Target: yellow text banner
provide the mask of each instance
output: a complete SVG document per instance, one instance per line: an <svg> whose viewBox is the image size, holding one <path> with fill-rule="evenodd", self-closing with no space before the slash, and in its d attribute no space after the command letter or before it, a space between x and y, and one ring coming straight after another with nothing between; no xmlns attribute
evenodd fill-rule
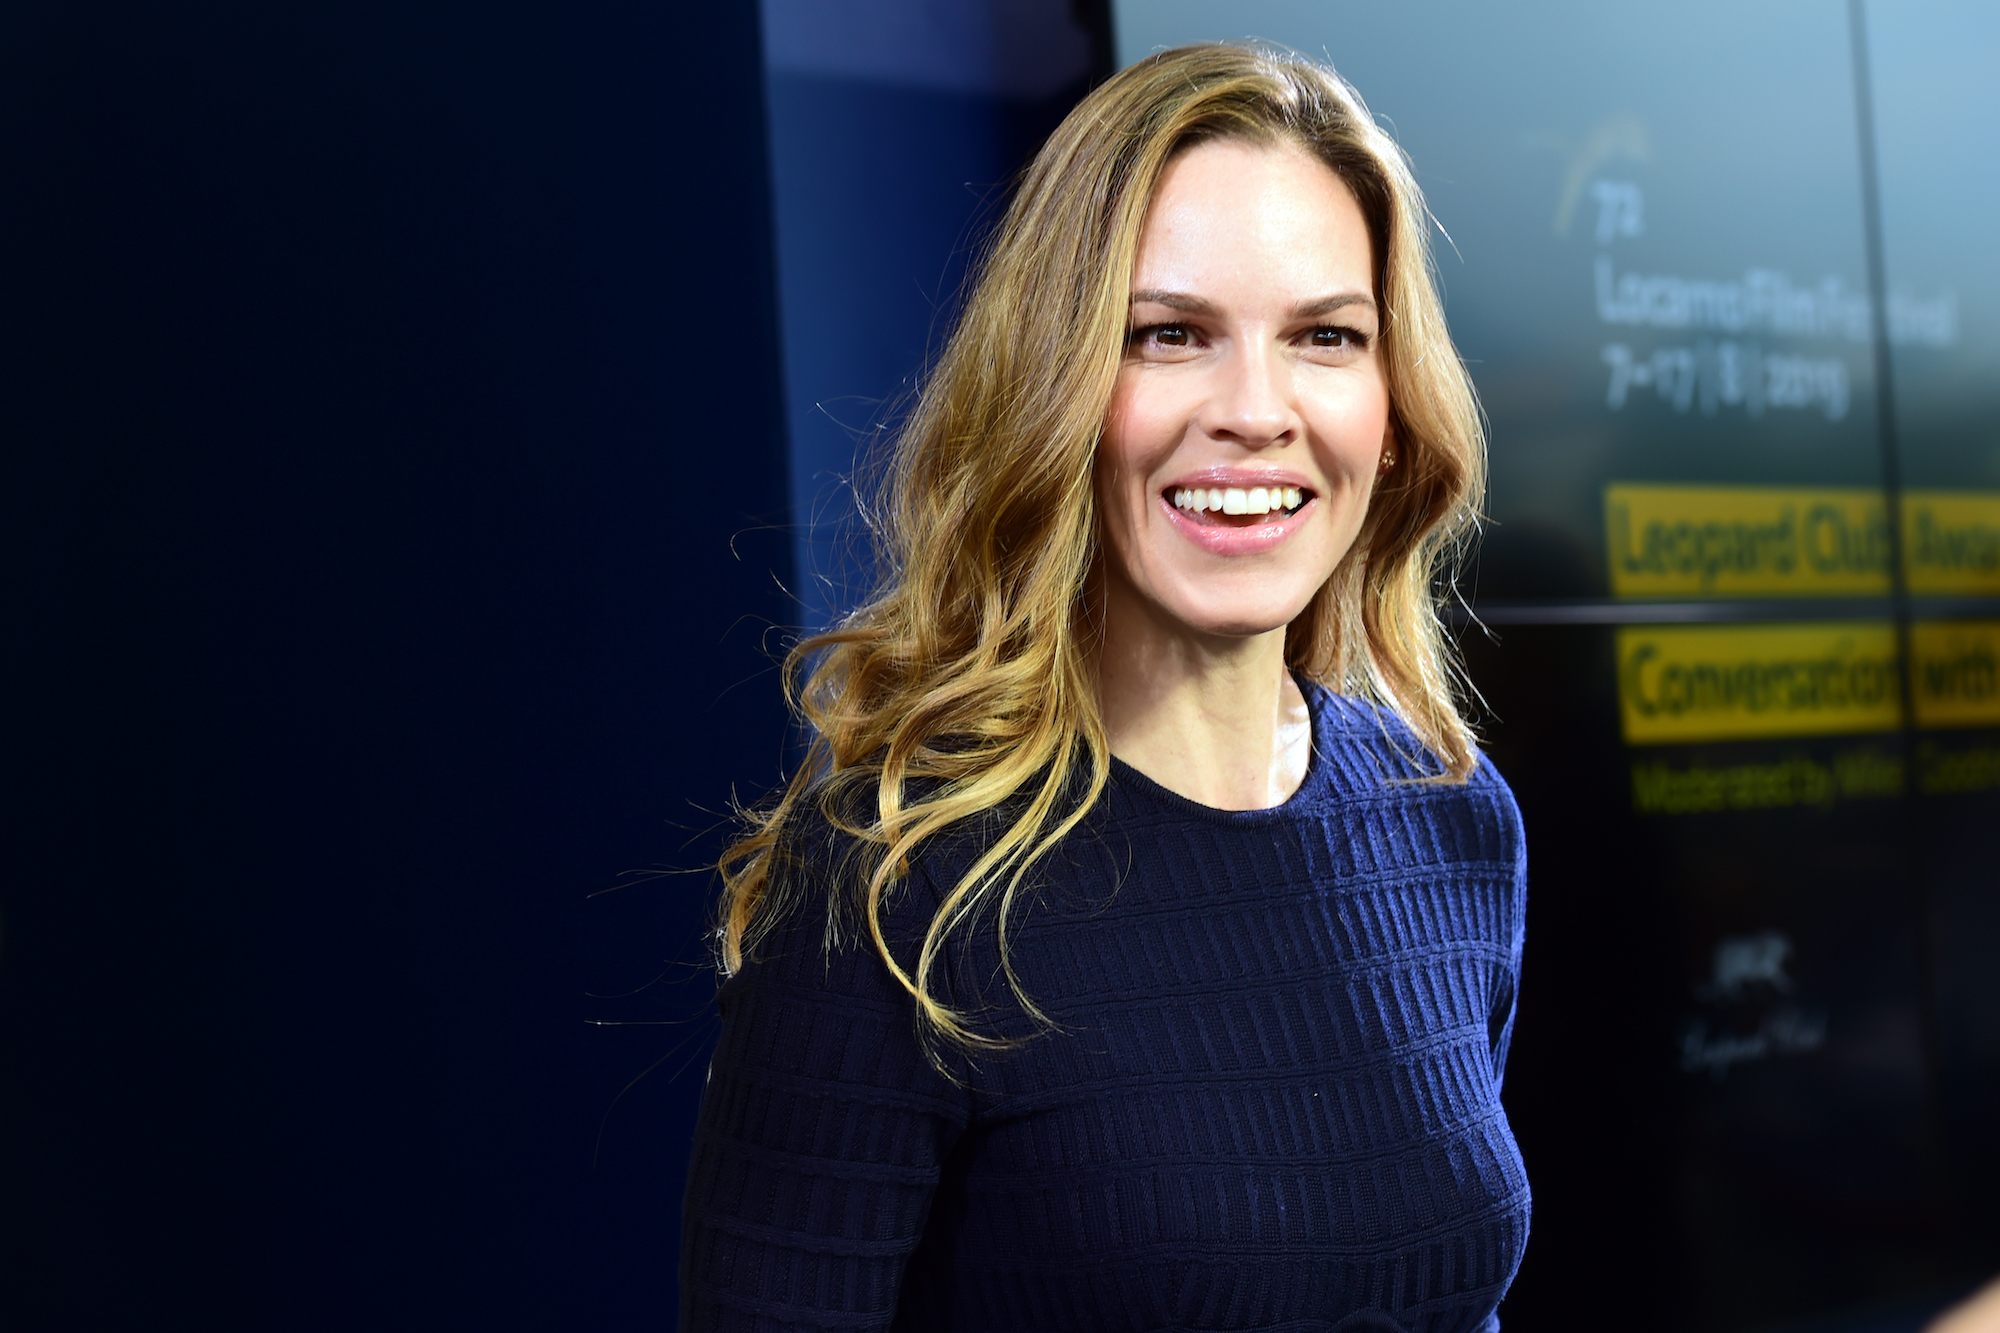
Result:
<svg viewBox="0 0 2000 1333"><path fill-rule="evenodd" d="M1901 700L1894 629L1884 622L1835 622L1785 625L1625 627L1617 632L1618 689L1624 737L1631 745L1891 731L1901 724ZM1912 694L1918 726L1929 729L2000 726L2000 621L1917 622L1912 628L1912 649L1916 664Z"/></svg>
<svg viewBox="0 0 2000 1333"><path fill-rule="evenodd" d="M1647 744L1888 731L1900 726L1901 710L1894 628L1886 623L1844 622L1785 625L1626 627L1616 633L1618 688L1624 737L1629 744Z"/></svg>
<svg viewBox="0 0 2000 1333"><path fill-rule="evenodd" d="M1982 727L2000 726L2000 621L1958 621L1954 622L1919 622L1912 626L1912 650L1916 663L1913 696L1918 725L1928 728Z"/></svg>
<svg viewBox="0 0 2000 1333"><path fill-rule="evenodd" d="M1974 595L2000 593L2000 493L1913 491L1904 493L1904 540L1908 553L1909 587L1915 593Z"/></svg>
<svg viewBox="0 0 2000 1333"><path fill-rule="evenodd" d="M1605 490L1605 521L1613 594L1630 597L1878 596L1889 591L1889 532L1880 491L1864 488L1712 487L1614 483ZM1910 491L1902 498L1903 530L1910 590L1923 594L2000 594L2000 492Z"/></svg>

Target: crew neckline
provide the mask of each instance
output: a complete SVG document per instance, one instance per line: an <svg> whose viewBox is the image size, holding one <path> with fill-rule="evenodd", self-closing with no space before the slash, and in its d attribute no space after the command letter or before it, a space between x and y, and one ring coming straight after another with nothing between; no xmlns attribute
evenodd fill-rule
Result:
<svg viewBox="0 0 2000 1333"><path fill-rule="evenodd" d="M1299 784L1283 802L1272 806L1248 810L1233 810L1210 806L1173 791L1114 754L1110 756L1111 767L1121 785L1127 785L1185 813L1213 821L1232 823L1256 823L1280 820L1295 814L1310 801L1310 791L1318 784L1325 770L1321 728L1331 692L1317 682L1294 672L1293 677L1307 705L1310 724L1308 766Z"/></svg>

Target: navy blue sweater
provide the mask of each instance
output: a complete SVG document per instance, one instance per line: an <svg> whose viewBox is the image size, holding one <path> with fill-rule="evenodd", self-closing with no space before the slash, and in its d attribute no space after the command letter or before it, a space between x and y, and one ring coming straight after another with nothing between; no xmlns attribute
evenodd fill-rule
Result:
<svg viewBox="0 0 2000 1333"><path fill-rule="evenodd" d="M1399 782L1437 768L1404 727L1383 712L1313 689L1314 756L1299 792L1274 810L1223 813L1178 797L1122 763L1085 825L1043 864L1039 893L1014 922L1010 955L1026 991L1058 1026L1004 1055L949 1059L955 1078L942 1076L919 1049L911 1004L867 945L826 951L826 876L840 860L822 825L797 844L811 906L791 914L718 994L724 1023L703 1103L685 1203L681 1329L1062 1330L1490 1330L1527 1238L1530 1193L1499 1095L1523 947L1524 849L1516 804L1488 763L1465 785ZM963 937L942 980L954 1003L979 1007L995 1031L1034 1032L995 980L991 921ZM895 951L905 958L966 854L947 846L921 858L890 913Z"/></svg>

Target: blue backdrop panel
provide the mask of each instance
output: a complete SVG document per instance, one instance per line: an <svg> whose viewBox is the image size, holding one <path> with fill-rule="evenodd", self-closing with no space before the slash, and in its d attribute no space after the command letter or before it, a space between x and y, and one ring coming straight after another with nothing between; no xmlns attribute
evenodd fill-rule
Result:
<svg viewBox="0 0 2000 1333"><path fill-rule="evenodd" d="M778 71L771 75L772 160L776 189L791 487L798 521L796 567L803 573L801 619L815 627L824 625L866 590L869 572L851 479L876 433L906 403L937 340L946 334L982 218L998 205L1010 167L1011 108L995 97Z"/></svg>
<svg viewBox="0 0 2000 1333"><path fill-rule="evenodd" d="M800 623L820 628L865 595L871 577L856 502L866 496L870 450L906 405L950 327L965 276L988 224L998 220L1013 176L1081 93L1095 57L1090 38L1065 0L1020 0L938 6L911 0L856 0L834 5L767 0L764 9L773 180Z"/></svg>

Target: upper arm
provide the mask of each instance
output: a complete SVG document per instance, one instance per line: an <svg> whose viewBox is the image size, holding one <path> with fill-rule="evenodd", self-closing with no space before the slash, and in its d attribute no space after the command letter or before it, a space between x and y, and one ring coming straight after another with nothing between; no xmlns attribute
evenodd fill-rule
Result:
<svg viewBox="0 0 2000 1333"><path fill-rule="evenodd" d="M1496 773L1491 776L1497 790L1496 812L1500 825L1502 855L1495 866L1502 878L1498 886L1502 909L1499 919L1500 937L1497 942L1505 952L1505 960L1498 971L1488 1022L1496 1085L1502 1080L1513 1034L1518 1003L1525 936L1527 869L1524 829L1517 804L1507 786Z"/></svg>
<svg viewBox="0 0 2000 1333"><path fill-rule="evenodd" d="M886 1328L893 1317L905 1262L921 1238L942 1163L965 1122L958 1091L931 1066L916 1039L913 1009L880 960L865 946L825 958L813 931L801 931L780 946L790 952L749 966L725 988L723 1029L703 1100L684 1205L680 1324L684 1332L789 1325L805 1328Z"/></svg>

